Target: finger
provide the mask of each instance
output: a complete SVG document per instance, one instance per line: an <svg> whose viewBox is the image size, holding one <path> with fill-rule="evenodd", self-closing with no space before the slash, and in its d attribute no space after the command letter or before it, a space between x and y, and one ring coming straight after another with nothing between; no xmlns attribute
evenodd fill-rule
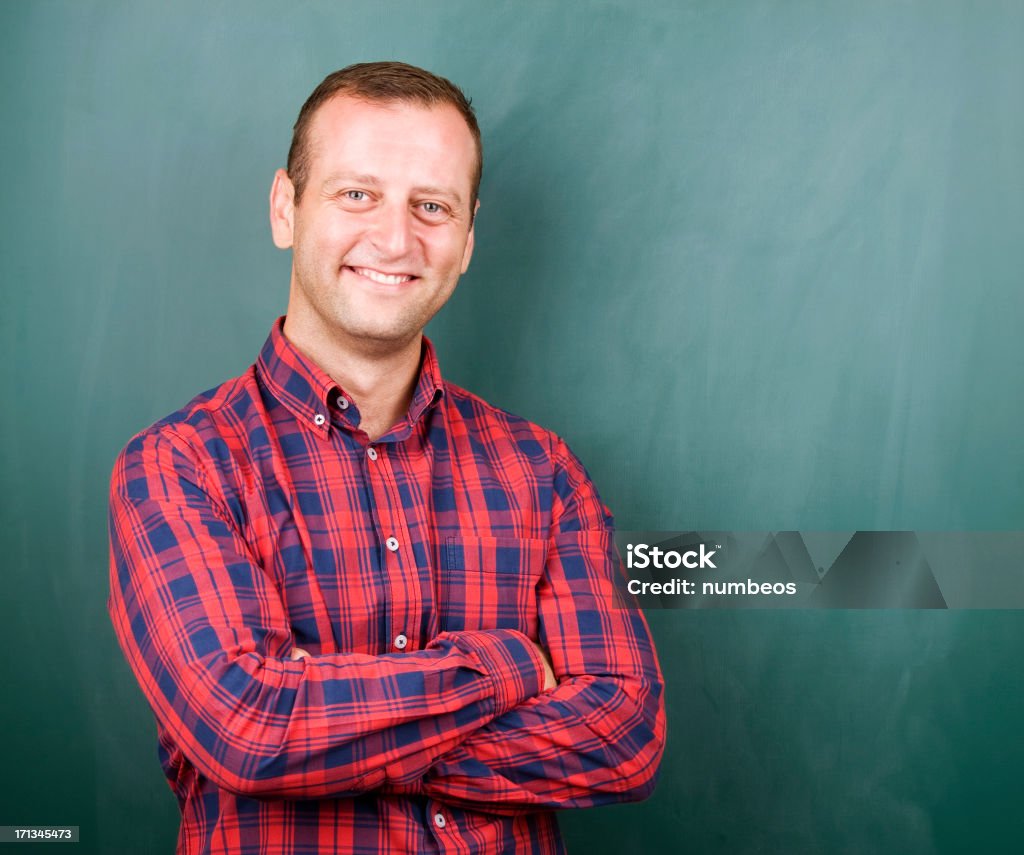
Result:
<svg viewBox="0 0 1024 855"><path fill-rule="evenodd" d="M296 661L304 658L308 658L310 655L307 651L301 648L297 647L292 650L291 656L291 660Z"/></svg>

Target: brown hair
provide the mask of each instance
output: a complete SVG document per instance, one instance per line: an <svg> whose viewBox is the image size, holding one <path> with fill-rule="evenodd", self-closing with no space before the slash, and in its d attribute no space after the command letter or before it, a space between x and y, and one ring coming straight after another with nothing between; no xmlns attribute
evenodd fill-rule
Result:
<svg viewBox="0 0 1024 855"><path fill-rule="evenodd" d="M311 155L308 133L313 117L320 106L335 96L346 95L372 102L401 102L418 104L428 107L447 104L456 108L465 120L474 140L477 155L472 180L471 214L475 207L482 171L482 146L480 130L469 98L449 80L417 67L399 62L371 62L350 65L327 76L314 90L303 105L293 128L293 135L287 161L287 171L295 190L295 201L299 200L308 179Z"/></svg>

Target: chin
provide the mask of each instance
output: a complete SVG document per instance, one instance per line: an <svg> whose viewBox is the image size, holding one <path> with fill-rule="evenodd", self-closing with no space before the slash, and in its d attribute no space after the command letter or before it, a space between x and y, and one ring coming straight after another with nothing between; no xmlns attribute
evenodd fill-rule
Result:
<svg viewBox="0 0 1024 855"><path fill-rule="evenodd" d="M400 347L407 344L421 333L422 327L383 328L377 327L347 328L341 326L346 336L358 342L362 342L371 347Z"/></svg>

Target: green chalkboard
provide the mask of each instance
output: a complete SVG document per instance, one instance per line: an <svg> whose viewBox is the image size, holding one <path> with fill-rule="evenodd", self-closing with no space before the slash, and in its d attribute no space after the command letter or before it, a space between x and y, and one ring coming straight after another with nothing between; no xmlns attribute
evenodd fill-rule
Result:
<svg viewBox="0 0 1024 855"><path fill-rule="evenodd" d="M286 301L289 258L271 245L265 199L300 103L325 73L352 62L392 57L423 65L465 86L477 107L487 149L475 258L454 299L430 329L449 378L562 434L587 465L623 529L1012 530L1024 528L1024 336L1024 5L1013 0L533 2L124 2L112 0L14 0L0 4L0 147L5 177L0 195L2 552L4 561L0 824L79 824L78 853L172 852L178 811L157 764L153 720L114 641L107 617L106 487L114 455L133 433L249 364ZM570 852L829 853L1015 852L1021 833L1024 615L1018 612L663 612L650 614L666 676L670 731L661 784L648 803L567 814L563 823Z"/></svg>

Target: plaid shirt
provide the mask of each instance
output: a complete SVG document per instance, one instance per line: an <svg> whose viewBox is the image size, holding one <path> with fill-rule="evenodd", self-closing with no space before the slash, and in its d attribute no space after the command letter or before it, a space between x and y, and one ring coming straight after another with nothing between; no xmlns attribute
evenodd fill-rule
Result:
<svg viewBox="0 0 1024 855"><path fill-rule="evenodd" d="M359 429L358 408L332 380L287 342L278 320L254 367L134 437L116 461L111 492L111 592L109 607L118 640L157 718L160 760L182 808L179 853L560 852L563 848L552 809L638 800L653 789L664 740L663 685L648 630L640 611L616 603L613 576L619 569L608 514L582 466L559 438L444 381L428 340L409 414L373 443ZM559 686L543 692L543 663L529 639L548 649ZM292 662L295 646L311 657Z"/></svg>

